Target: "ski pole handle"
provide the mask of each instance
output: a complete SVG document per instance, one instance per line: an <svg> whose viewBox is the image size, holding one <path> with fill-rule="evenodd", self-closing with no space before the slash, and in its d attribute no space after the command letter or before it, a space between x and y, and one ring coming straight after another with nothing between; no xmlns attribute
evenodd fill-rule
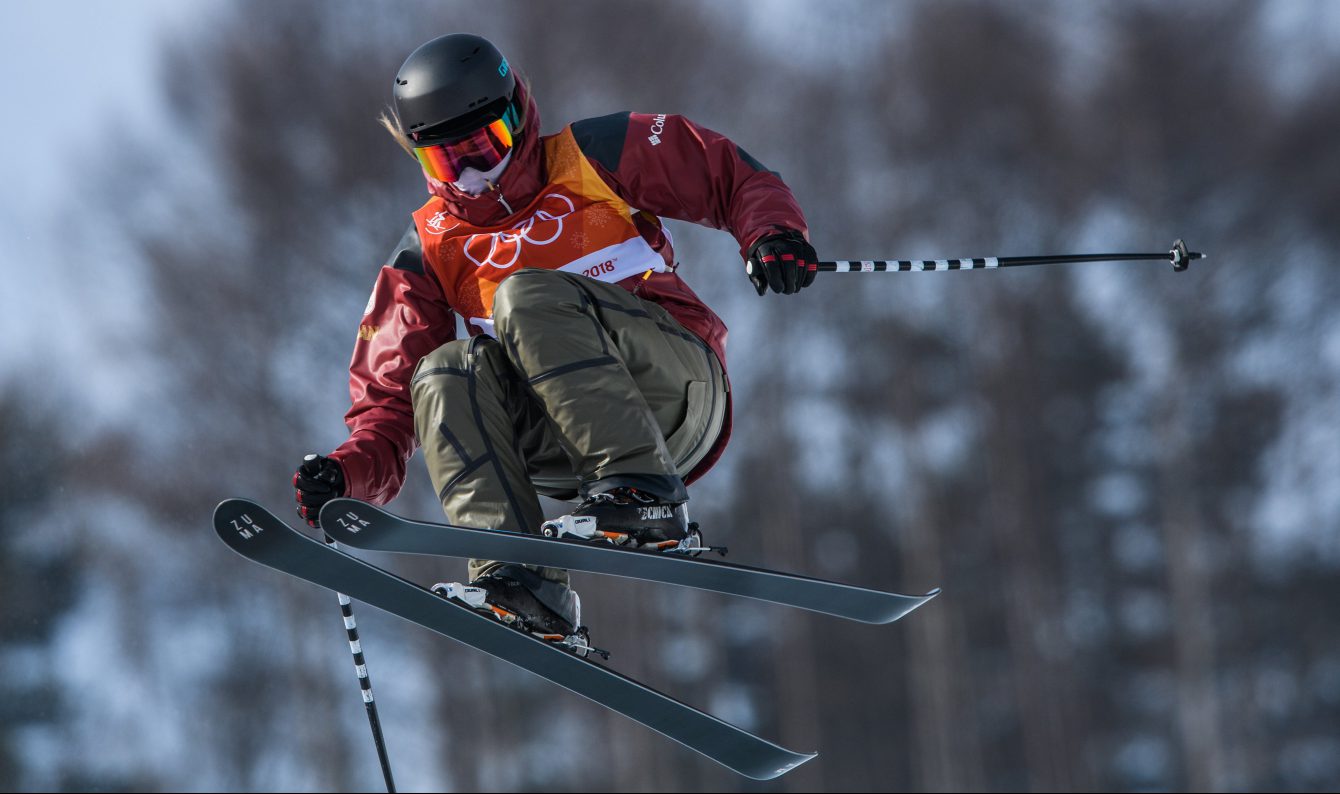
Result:
<svg viewBox="0 0 1340 794"><path fill-rule="evenodd" d="M1170 251L1163 253L1113 253L1011 257L994 257L924 260L851 260L821 261L817 263L819 272L914 272L955 270L996 269L1004 267L1089 262L1159 260L1171 262L1174 270L1179 272L1187 269L1192 260L1204 258L1204 253L1188 251L1184 242L1179 238Z"/></svg>

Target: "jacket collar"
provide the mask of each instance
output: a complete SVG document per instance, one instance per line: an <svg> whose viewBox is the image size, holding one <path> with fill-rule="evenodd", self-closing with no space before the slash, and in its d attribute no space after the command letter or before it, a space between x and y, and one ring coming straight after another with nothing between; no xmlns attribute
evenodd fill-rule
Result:
<svg viewBox="0 0 1340 794"><path fill-rule="evenodd" d="M523 84L518 82L517 87L525 107L524 128L513 150L512 159L501 175L495 189L472 197L448 184L428 179L428 191L443 200L451 214L475 226L498 226L531 203L545 186L545 167L539 133L540 119L536 103Z"/></svg>

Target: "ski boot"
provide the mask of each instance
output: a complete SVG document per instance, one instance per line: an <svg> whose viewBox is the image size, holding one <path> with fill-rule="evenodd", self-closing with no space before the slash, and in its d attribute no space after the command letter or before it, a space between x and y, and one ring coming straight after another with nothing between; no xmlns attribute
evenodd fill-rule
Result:
<svg viewBox="0 0 1340 794"><path fill-rule="evenodd" d="M664 552L683 553L695 556L703 551L714 550L724 554L725 548L710 549L702 544L702 537L697 524L688 521L685 503L667 501L647 492L629 487L620 487L591 495L570 514L544 522L540 530L547 537L601 541L620 546Z"/></svg>
<svg viewBox="0 0 1340 794"><path fill-rule="evenodd" d="M513 564L504 564L494 567L467 585L456 582L434 584L432 591L447 598L452 598L475 610L491 616L503 623L582 657L595 653L607 659L610 653L591 646L588 629L580 624L581 612L580 598L570 587L544 578L524 566Z"/></svg>

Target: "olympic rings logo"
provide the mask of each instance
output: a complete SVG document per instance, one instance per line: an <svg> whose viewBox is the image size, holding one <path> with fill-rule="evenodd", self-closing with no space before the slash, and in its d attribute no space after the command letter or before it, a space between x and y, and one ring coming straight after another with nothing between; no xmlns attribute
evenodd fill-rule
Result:
<svg viewBox="0 0 1340 794"><path fill-rule="evenodd" d="M518 262L524 242L536 246L545 246L557 240L563 233L563 219L575 212L575 206L569 198L557 193L546 194L544 200L554 198L566 205L566 210L561 210L556 214L543 209L538 210L518 227L512 231L470 235L464 245L465 256L479 268L487 264L498 269L510 269ZM486 240L487 252L483 251Z"/></svg>

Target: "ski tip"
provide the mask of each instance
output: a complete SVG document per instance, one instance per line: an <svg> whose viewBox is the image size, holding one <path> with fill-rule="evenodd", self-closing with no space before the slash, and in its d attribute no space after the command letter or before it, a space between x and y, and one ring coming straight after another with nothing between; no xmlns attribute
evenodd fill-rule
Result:
<svg viewBox="0 0 1340 794"><path fill-rule="evenodd" d="M338 530L343 526L336 519L337 515L353 511L369 517L385 513L385 511L369 503L348 497L337 497L330 500L321 507L319 515L320 522L323 527L332 527Z"/></svg>
<svg viewBox="0 0 1340 794"><path fill-rule="evenodd" d="M910 612L924 605L936 597L941 593L941 588L937 587L931 590L924 595L917 597L915 603L907 610Z"/></svg>
<svg viewBox="0 0 1340 794"><path fill-rule="evenodd" d="M891 596L897 601L891 604L893 608L881 614L875 619L867 619L862 622L885 624L896 622L921 607L941 593L941 589L937 587L923 595L918 596L908 595L897 595Z"/></svg>
<svg viewBox="0 0 1340 794"><path fill-rule="evenodd" d="M254 501L242 498L233 497L220 501L213 511L213 520L215 524L219 524L220 518L226 520L244 510L247 506L256 504Z"/></svg>
<svg viewBox="0 0 1340 794"><path fill-rule="evenodd" d="M253 505L258 503L255 500L242 497L231 497L221 500L216 508L220 508L226 505Z"/></svg>
<svg viewBox="0 0 1340 794"><path fill-rule="evenodd" d="M802 753L788 750L788 757L782 761L780 766L773 769L743 770L735 770L746 777L756 780L771 780L783 776L818 756L818 752Z"/></svg>
<svg viewBox="0 0 1340 794"><path fill-rule="evenodd" d="M255 501L243 498L229 498L220 502L214 510L212 522L215 533L224 543L237 552L247 556L242 550L242 545L269 529L288 526Z"/></svg>

